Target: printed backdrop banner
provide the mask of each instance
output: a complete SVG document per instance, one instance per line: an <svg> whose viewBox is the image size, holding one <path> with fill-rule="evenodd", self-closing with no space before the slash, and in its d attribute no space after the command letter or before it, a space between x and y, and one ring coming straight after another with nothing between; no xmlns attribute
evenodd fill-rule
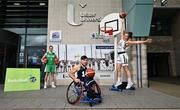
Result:
<svg viewBox="0 0 180 110"><path fill-rule="evenodd" d="M17 91L34 90L40 90L40 69L22 68L7 68L6 75L4 90L5 92L8 91Z"/></svg>
<svg viewBox="0 0 180 110"><path fill-rule="evenodd" d="M71 68L78 64L82 55L86 55L88 57L89 61L87 67L90 67L94 69L96 73L95 77L99 79L107 79L112 81L114 77L114 72L113 74L114 68L114 45L112 44L50 44L54 46L54 51L60 60L59 65L59 66L57 69L57 80L65 79L69 79L68 70L69 72Z"/></svg>

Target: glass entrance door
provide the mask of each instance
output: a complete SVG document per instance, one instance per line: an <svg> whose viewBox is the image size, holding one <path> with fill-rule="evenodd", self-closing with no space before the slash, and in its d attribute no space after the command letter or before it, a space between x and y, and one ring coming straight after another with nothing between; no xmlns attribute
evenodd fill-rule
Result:
<svg viewBox="0 0 180 110"><path fill-rule="evenodd" d="M17 46L15 45L6 44L0 43L0 83L3 84L5 80L6 73L6 69L9 68L13 68L17 67Z"/></svg>

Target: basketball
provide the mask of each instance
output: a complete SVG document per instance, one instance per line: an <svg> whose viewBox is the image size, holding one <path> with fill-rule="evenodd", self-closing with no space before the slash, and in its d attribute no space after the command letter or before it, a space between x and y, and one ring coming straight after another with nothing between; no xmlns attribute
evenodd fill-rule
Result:
<svg viewBox="0 0 180 110"><path fill-rule="evenodd" d="M119 17L121 18L125 18L127 14L123 11L119 13Z"/></svg>
<svg viewBox="0 0 180 110"><path fill-rule="evenodd" d="M86 73L87 77L92 78L95 76L95 73L94 69L91 68L87 68Z"/></svg>
<svg viewBox="0 0 180 110"><path fill-rule="evenodd" d="M54 62L57 66L59 64L59 60L60 59L56 58L55 57Z"/></svg>
<svg viewBox="0 0 180 110"><path fill-rule="evenodd" d="M47 63L48 61L47 57L44 57L42 60L43 63Z"/></svg>

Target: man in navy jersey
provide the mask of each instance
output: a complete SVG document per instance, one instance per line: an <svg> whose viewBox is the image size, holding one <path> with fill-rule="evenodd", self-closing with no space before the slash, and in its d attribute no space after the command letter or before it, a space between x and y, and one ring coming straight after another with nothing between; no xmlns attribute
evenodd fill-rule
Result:
<svg viewBox="0 0 180 110"><path fill-rule="evenodd" d="M86 71L87 67L86 67L88 63L88 59L87 56L82 56L81 59L80 64L74 66L69 72L70 79L71 77L75 83L85 82L86 78ZM75 77L75 73L77 73L77 77Z"/></svg>
<svg viewBox="0 0 180 110"><path fill-rule="evenodd" d="M72 80L76 83L78 83L83 82L83 86L86 88L87 92L87 96L90 98L95 98L94 94L93 96L93 92L92 87L94 83L95 85L95 82L93 78L90 78L86 76L86 72L87 68L88 60L87 56L83 55L85 56L81 56L81 59L80 64L74 66L69 72L69 77L73 79ZM77 77L75 77L75 75L77 72Z"/></svg>

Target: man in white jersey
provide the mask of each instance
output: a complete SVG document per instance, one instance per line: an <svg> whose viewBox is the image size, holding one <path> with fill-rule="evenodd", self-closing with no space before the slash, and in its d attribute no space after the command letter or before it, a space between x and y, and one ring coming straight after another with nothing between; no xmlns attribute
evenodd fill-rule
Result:
<svg viewBox="0 0 180 110"><path fill-rule="evenodd" d="M132 33L130 32L125 32L124 22L124 18L121 18L122 27L121 32L120 41L118 42L117 51L118 55L117 56L117 80L115 84L115 87L117 87L121 85L122 83L121 67L123 67L124 71L127 75L128 80L127 80L128 82L126 88L126 89L130 89L133 85L132 79L131 78L131 74L128 67L128 56L126 52L127 47L134 44L140 44L151 43L152 39L148 39L143 41L131 41L132 35Z"/></svg>

